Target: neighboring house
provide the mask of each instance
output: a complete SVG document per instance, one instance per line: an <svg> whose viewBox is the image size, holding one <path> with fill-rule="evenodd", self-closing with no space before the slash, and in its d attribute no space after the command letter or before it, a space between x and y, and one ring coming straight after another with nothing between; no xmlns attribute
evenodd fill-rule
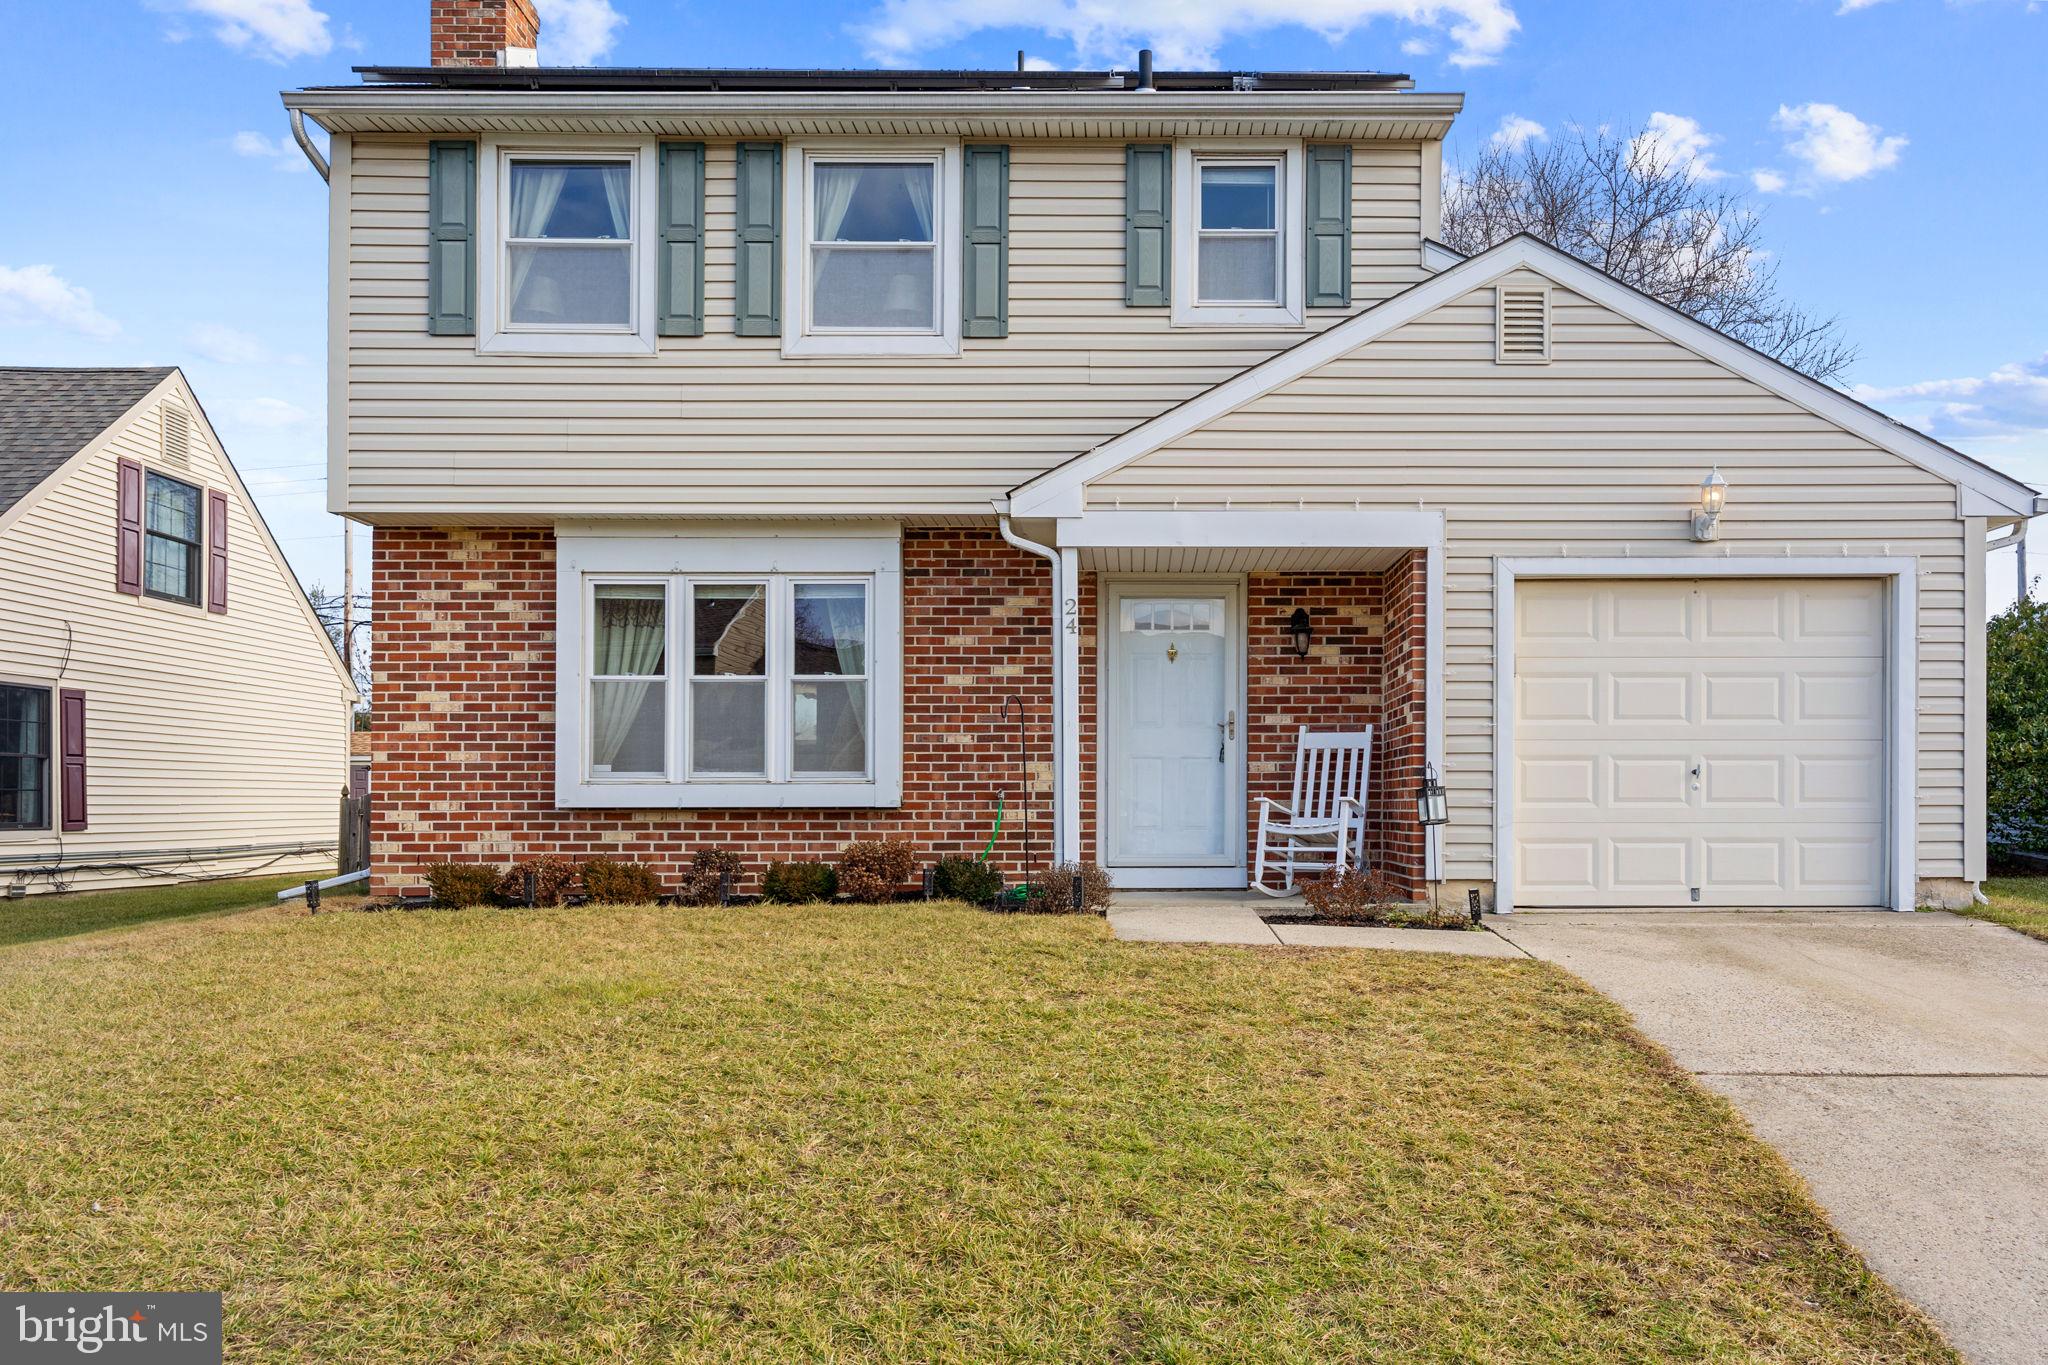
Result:
<svg viewBox="0 0 2048 1365"><path fill-rule="evenodd" d="M351 796L360 797L366 796L370 793L373 762L373 746L371 732L364 730L353 730L349 736L350 749L348 792Z"/></svg>
<svg viewBox="0 0 2048 1365"><path fill-rule="evenodd" d="M177 369L0 369L0 812L0 896L333 866L347 759L346 724L354 689L182 374Z"/></svg>
<svg viewBox="0 0 2048 1365"><path fill-rule="evenodd" d="M1462 99L1364 74L863 72L536 69L527 0L438 0L431 68L372 68L361 86L288 92L285 105L331 133L331 508L374 525L379 655L374 877L384 890L417 886L429 861L607 853L674 868L707 843L765 857L827 856L848 838L903 836L929 854L979 850L998 792L1017 808L1015 735L999 708L1016 695L1057 853L1102 860L1123 886L1243 886L1252 797L1287 795L1297 728L1376 728L1370 855L1416 889L1432 871L1512 906L1957 904L1983 875L1984 547L2040 508L2034 491L1525 238L1464 261L1436 245L1443 140ZM1412 804L1426 764L1445 774L1452 816L1435 866ZM1727 510L1695 539L1703 482L1719 469ZM1017 871L1028 856L1013 814L1000 854Z"/></svg>

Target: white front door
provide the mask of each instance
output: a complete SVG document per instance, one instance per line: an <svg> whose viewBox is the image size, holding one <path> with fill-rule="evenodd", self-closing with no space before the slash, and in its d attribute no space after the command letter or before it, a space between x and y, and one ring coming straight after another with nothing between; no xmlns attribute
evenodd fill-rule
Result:
<svg viewBox="0 0 2048 1365"><path fill-rule="evenodd" d="M1113 588L1107 595L1104 705L1106 860L1120 884L1135 887L1232 886L1242 882L1241 751L1236 703L1237 633L1235 592L1204 588L1189 592Z"/></svg>

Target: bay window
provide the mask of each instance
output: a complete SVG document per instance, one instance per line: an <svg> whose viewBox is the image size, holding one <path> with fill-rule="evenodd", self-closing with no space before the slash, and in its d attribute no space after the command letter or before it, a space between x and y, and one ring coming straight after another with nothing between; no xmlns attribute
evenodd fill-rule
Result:
<svg viewBox="0 0 2048 1365"><path fill-rule="evenodd" d="M561 537L562 676L558 686L558 801L575 806L892 805L899 787L900 680L893 642L900 633L899 553L894 537L803 538L796 549L743 536L674 545L660 537L596 535ZM704 571L667 567L695 556Z"/></svg>
<svg viewBox="0 0 2048 1365"><path fill-rule="evenodd" d="M957 145L894 145L867 142L846 146L793 146L786 172L787 245L785 355L953 355L959 348L958 224L954 216L960 200L960 165Z"/></svg>
<svg viewBox="0 0 2048 1365"><path fill-rule="evenodd" d="M1174 184L1174 320L1178 325L1295 326L1303 322L1303 158L1298 144L1239 145L1196 142L1177 145Z"/></svg>

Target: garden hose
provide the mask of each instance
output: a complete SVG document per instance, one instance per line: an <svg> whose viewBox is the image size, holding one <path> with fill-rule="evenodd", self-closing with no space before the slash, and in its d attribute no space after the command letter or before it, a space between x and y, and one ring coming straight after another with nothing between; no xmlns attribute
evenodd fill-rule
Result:
<svg viewBox="0 0 2048 1365"><path fill-rule="evenodd" d="M984 863L988 860L999 837L1003 822L1005 794L999 792L996 801L996 812L994 824L989 839L977 861Z"/></svg>

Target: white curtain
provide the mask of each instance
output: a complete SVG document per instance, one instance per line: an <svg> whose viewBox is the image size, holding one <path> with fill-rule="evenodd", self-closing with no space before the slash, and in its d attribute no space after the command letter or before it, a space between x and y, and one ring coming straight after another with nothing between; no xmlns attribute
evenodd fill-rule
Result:
<svg viewBox="0 0 2048 1365"><path fill-rule="evenodd" d="M831 241L837 239L865 168L858 166L825 164L815 169L814 240Z"/></svg>
<svg viewBox="0 0 2048 1365"><path fill-rule="evenodd" d="M630 168L622 164L609 164L599 168L611 218L611 237L624 241L630 234Z"/></svg>
<svg viewBox="0 0 2048 1365"><path fill-rule="evenodd" d="M911 206L922 235L920 240L932 240L933 172L923 165L903 168L902 175Z"/></svg>
<svg viewBox="0 0 2048 1365"><path fill-rule="evenodd" d="M565 187L568 167L528 164L515 164L511 174L511 205L507 236L515 238L541 238ZM510 252L510 296L516 301L537 258L536 252L529 250Z"/></svg>
<svg viewBox="0 0 2048 1365"><path fill-rule="evenodd" d="M651 674L660 670L665 642L665 625L661 590L657 587L617 589L600 597L593 672L598 676ZM592 737L594 765L609 767L624 746L651 690L662 685L658 679L645 681L611 682L594 685Z"/></svg>

